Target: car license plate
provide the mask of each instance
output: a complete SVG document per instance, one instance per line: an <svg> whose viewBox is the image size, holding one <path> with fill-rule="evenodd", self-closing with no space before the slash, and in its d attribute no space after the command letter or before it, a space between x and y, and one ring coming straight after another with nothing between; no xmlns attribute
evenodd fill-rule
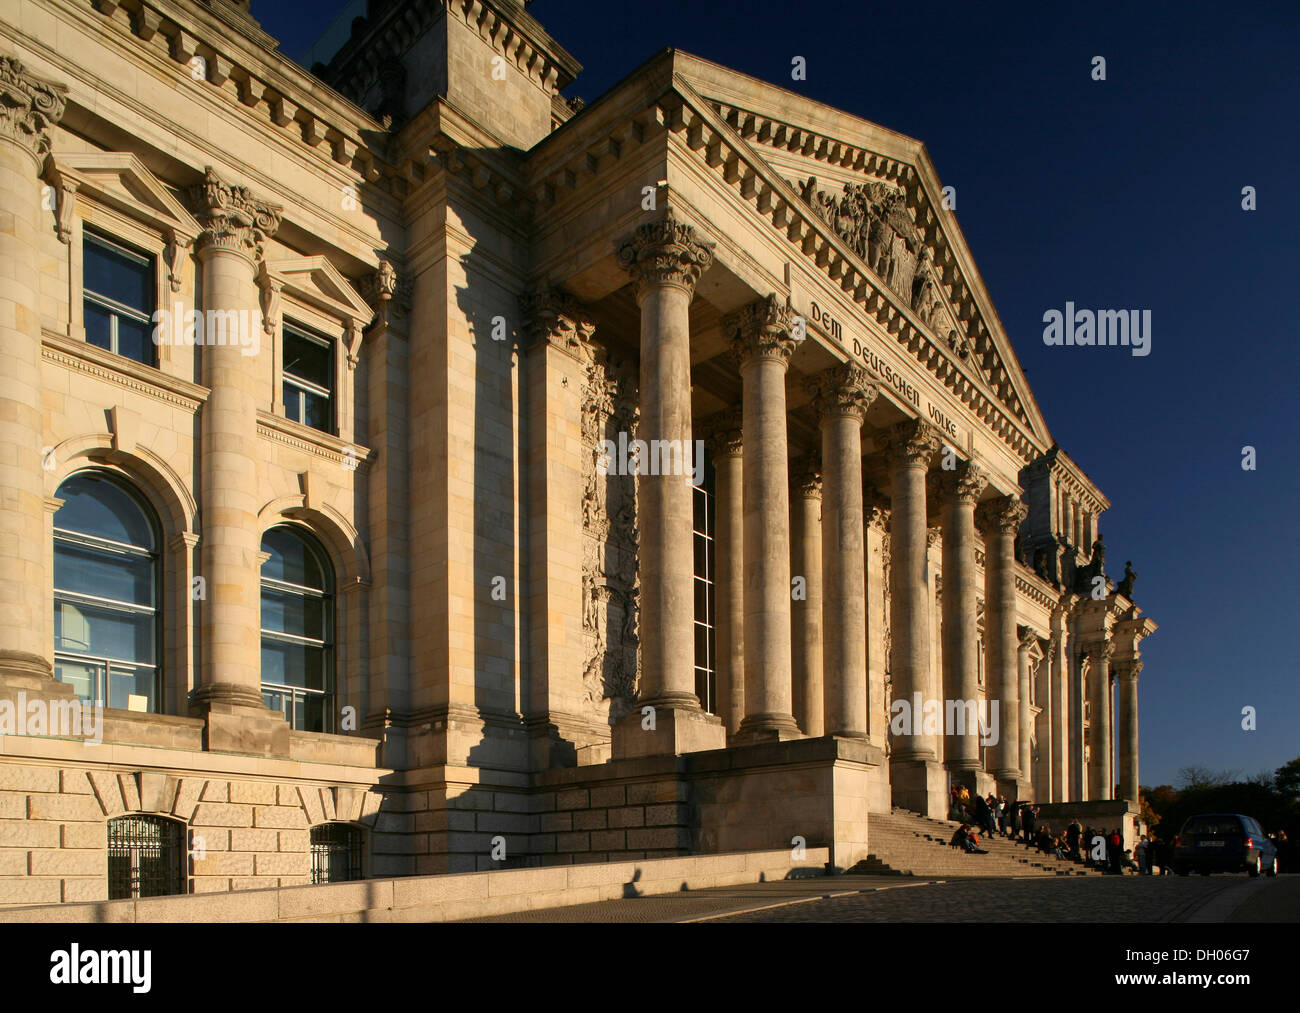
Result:
<svg viewBox="0 0 1300 1013"><path fill-rule="evenodd" d="M1199 843L1201 847L1223 847L1225 842L1221 841L1204 841Z"/></svg>

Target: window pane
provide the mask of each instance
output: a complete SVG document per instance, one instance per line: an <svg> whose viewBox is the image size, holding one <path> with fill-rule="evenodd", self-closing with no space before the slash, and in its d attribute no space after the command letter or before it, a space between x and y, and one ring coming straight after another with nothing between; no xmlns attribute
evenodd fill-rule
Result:
<svg viewBox="0 0 1300 1013"><path fill-rule="evenodd" d="M291 420L301 422L302 420L301 398L299 389L286 381L283 385L283 398L285 406L286 417Z"/></svg>
<svg viewBox="0 0 1300 1013"><path fill-rule="evenodd" d="M152 365L154 361L152 334L152 324L123 316L118 317L118 353L147 365Z"/></svg>
<svg viewBox="0 0 1300 1013"><path fill-rule="evenodd" d="M325 711L329 696L307 696L303 702L303 714L302 723L294 725L300 730L316 732L325 732L329 730L326 724Z"/></svg>
<svg viewBox="0 0 1300 1013"><path fill-rule="evenodd" d="M321 344L294 333L285 327L284 337L283 372L307 381L317 386L328 389L332 387L331 376L331 351L328 345Z"/></svg>
<svg viewBox="0 0 1300 1013"><path fill-rule="evenodd" d="M268 588L262 590L261 628L319 640L325 639L325 601L321 599Z"/></svg>
<svg viewBox="0 0 1300 1013"><path fill-rule="evenodd" d="M303 645L280 642L264 637L261 650L263 682L301 688L324 689L325 653L323 649Z"/></svg>
<svg viewBox="0 0 1300 1013"><path fill-rule="evenodd" d="M83 246L84 271L83 276L83 289L103 295L146 314L151 314L154 307L152 263L146 258L132 256L103 242L87 232Z"/></svg>
<svg viewBox="0 0 1300 1013"><path fill-rule="evenodd" d="M311 427L327 432L332 429L331 406L330 399L316 394L304 393L303 397L305 418L298 420Z"/></svg>
<svg viewBox="0 0 1300 1013"><path fill-rule="evenodd" d="M273 528L265 534L261 545L262 551L270 554L270 558L262 566L262 577L322 590L327 590L321 565L314 552L309 549L303 538L287 528Z"/></svg>
<svg viewBox="0 0 1300 1013"><path fill-rule="evenodd" d="M154 669L138 668L131 668L115 664L110 666L109 677L108 708L129 709L129 696L143 696L146 700L145 709L149 712L156 711L156 675Z"/></svg>
<svg viewBox="0 0 1300 1013"><path fill-rule="evenodd" d="M59 487L56 496L65 502L54 516L54 527L150 549L155 545L150 525L140 507L131 496L112 482L92 474L79 474L69 478Z"/></svg>
<svg viewBox="0 0 1300 1013"><path fill-rule="evenodd" d="M54 548L54 585L57 591L68 591L142 605L153 605L153 561L145 557L107 552L79 545L56 541Z"/></svg>
<svg viewBox="0 0 1300 1013"><path fill-rule="evenodd" d="M55 598L55 645L57 650L88 654L98 658L119 659L153 664L154 659L154 627L153 616L132 614L79 602L75 604Z"/></svg>
<svg viewBox="0 0 1300 1013"><path fill-rule="evenodd" d="M99 304L87 299L84 303L84 322L87 342L107 350L111 350L111 322L113 314Z"/></svg>
<svg viewBox="0 0 1300 1013"><path fill-rule="evenodd" d="M88 663L56 659L54 667L56 680L73 687L79 699L94 703L97 699L97 676L102 670L102 666Z"/></svg>

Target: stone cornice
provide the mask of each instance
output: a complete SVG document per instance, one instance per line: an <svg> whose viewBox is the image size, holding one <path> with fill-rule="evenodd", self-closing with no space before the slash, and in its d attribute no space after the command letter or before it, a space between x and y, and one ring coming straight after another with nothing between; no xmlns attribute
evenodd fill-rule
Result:
<svg viewBox="0 0 1300 1013"><path fill-rule="evenodd" d="M42 335L42 356L46 360L95 378L113 383L128 390L145 395L170 406L191 412L197 412L210 393L208 388L178 378L89 344L45 329Z"/></svg>
<svg viewBox="0 0 1300 1013"><path fill-rule="evenodd" d="M263 410L257 410L257 430L259 437L269 439L322 458L349 470L366 471L377 456L374 451L355 443L351 443ZM353 468L354 461L358 467Z"/></svg>
<svg viewBox="0 0 1300 1013"><path fill-rule="evenodd" d="M0 56L0 135L16 142L35 158L38 173L51 147L50 129L62 118L66 105L67 87L29 75L20 60L7 56Z"/></svg>
<svg viewBox="0 0 1300 1013"><path fill-rule="evenodd" d="M133 36L154 56L166 55L177 64L176 72L192 80L203 80L228 96L229 100L277 127L292 133L305 148L314 149L338 165L353 169L371 183L393 170L381 155L368 146L365 134L382 135L382 126L352 102L266 45L264 32L251 32L203 4L162 0L95 0L94 8L121 33ZM192 63L195 57L203 59L201 64Z"/></svg>
<svg viewBox="0 0 1300 1013"><path fill-rule="evenodd" d="M1024 470L1032 475L1036 473L1049 475L1057 481L1062 491L1080 501L1087 510L1097 516L1111 507L1111 502L1068 455L1057 445L1053 445L1042 456L1028 464Z"/></svg>
<svg viewBox="0 0 1300 1013"><path fill-rule="evenodd" d="M544 28L520 6L500 3L495 0L403 0L393 3L377 22L364 24L360 35L347 42L332 59L325 73L327 79L337 83L341 91L351 94L363 94L377 81L394 54L403 54L420 35L428 31L443 12L462 21L543 90L555 95L575 79L582 66L545 32Z"/></svg>

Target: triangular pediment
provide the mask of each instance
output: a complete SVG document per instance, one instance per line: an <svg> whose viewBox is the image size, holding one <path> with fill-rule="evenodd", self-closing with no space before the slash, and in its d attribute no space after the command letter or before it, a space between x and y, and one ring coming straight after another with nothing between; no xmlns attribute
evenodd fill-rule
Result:
<svg viewBox="0 0 1300 1013"><path fill-rule="evenodd" d="M267 262L266 268L271 277L282 283L284 290L341 318L353 319L363 325L369 322L374 315L374 311L344 276L323 255L283 259Z"/></svg>
<svg viewBox="0 0 1300 1013"><path fill-rule="evenodd" d="M923 143L772 85L687 54L674 53L675 80L680 96L715 123L720 119L738 141L782 178L803 209L836 235L873 286L888 292L889 307L901 307L908 321L945 353L927 358L927 366L976 389L1021 426L1041 448L1051 445L1051 436L952 211L946 205L944 190ZM817 242L804 242L805 250L825 263Z"/></svg>
<svg viewBox="0 0 1300 1013"><path fill-rule="evenodd" d="M88 195L100 203L113 207L136 220L148 223L161 230L174 232L179 240L190 242L199 234L200 226L175 196L144 165L135 154L124 152L55 152L47 175L51 180L62 186L74 186L78 194Z"/></svg>

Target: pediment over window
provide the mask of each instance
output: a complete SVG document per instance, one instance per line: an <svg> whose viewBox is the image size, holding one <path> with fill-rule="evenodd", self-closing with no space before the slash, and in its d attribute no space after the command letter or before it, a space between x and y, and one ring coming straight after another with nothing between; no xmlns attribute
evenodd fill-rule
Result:
<svg viewBox="0 0 1300 1013"><path fill-rule="evenodd" d="M199 234L200 226L179 201L144 165L134 154L125 152L89 152L57 153L52 155L46 175L52 186L87 196L130 217L165 233L169 231L188 244Z"/></svg>
<svg viewBox="0 0 1300 1013"><path fill-rule="evenodd" d="M374 311L344 276L323 255L268 261L267 272L272 279L281 283L283 290L344 321L353 320L363 327L374 317Z"/></svg>

